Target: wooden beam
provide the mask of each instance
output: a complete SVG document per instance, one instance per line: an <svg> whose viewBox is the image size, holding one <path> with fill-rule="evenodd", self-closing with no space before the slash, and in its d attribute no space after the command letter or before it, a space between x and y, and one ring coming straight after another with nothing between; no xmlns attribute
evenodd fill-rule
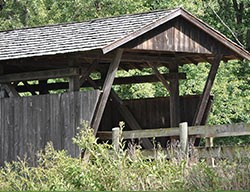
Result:
<svg viewBox="0 0 250 192"><path fill-rule="evenodd" d="M9 83L5 83L0 86L4 89L1 90L1 98L3 98L7 96L8 95L10 97L20 97L20 96L16 90L15 87L16 87L18 83L12 83L14 84ZM0 65L0 75L3 75L4 71L4 66L2 65Z"/></svg>
<svg viewBox="0 0 250 192"><path fill-rule="evenodd" d="M136 119L135 119L133 115L127 107L115 92L114 90L111 90L111 96L113 100L114 101L115 101L120 112L124 119L133 131L134 130L142 130L141 126L139 124ZM147 149L152 149L154 147L150 140L148 139L142 139L142 146Z"/></svg>
<svg viewBox="0 0 250 192"><path fill-rule="evenodd" d="M148 62L153 63L158 62L162 64L170 63L174 62L176 57L180 59L185 59L187 56L191 58L199 58L199 55L203 55L205 54L195 53L186 53L160 52L153 52L153 50L149 56L149 54L145 54L145 52L135 51L136 50L127 49L126 52L124 51L123 57L121 60L121 67L125 67L126 63L134 63L132 64L139 63L143 63ZM89 53L83 54L79 56L79 60L85 59L88 60L93 60L93 58L100 57L100 55L99 55L94 52L93 53ZM114 54L109 53L111 54L103 55L102 55L100 59L100 63L102 62L106 62L110 63L114 55ZM199 59L197 62L201 62ZM122 65L123 62L125 65Z"/></svg>
<svg viewBox="0 0 250 192"><path fill-rule="evenodd" d="M109 67L109 68L103 87L103 92L100 98L95 114L94 118L91 123L91 125L94 129L94 134L95 136L97 132L99 127L104 110L106 106L107 101L110 93L111 88L115 78L116 73L118 69L120 61L122 56L123 50L121 49L117 49L115 56Z"/></svg>
<svg viewBox="0 0 250 192"><path fill-rule="evenodd" d="M1 63L0 65L0 73L1 75L4 74L4 67Z"/></svg>
<svg viewBox="0 0 250 192"><path fill-rule="evenodd" d="M170 85L169 84L164 77L159 71L156 66L155 66L148 62L148 64L153 70L156 76L162 83L169 92L170 92Z"/></svg>
<svg viewBox="0 0 250 192"><path fill-rule="evenodd" d="M191 57L186 57L186 59L195 65L198 65L198 62L196 61Z"/></svg>
<svg viewBox="0 0 250 192"><path fill-rule="evenodd" d="M87 70L83 72L82 70L82 75L81 75L79 83L80 83L80 86L82 86L82 84L86 81L88 77L94 69L95 69L99 62L98 60L94 60L94 62L86 69Z"/></svg>
<svg viewBox="0 0 250 192"><path fill-rule="evenodd" d="M139 76L123 77L115 78L114 83L114 85L130 84L141 83L149 83L156 82L160 81L158 77L155 75L145 75L143 76ZM166 80L165 81L173 79L186 79L186 74L184 73L164 73L166 74L160 74L161 78Z"/></svg>
<svg viewBox="0 0 250 192"><path fill-rule="evenodd" d="M6 89L4 88L5 87L0 84L0 98L4 98L9 96L8 95ZM0 74L2 75L4 72L4 68L2 64L0 64Z"/></svg>
<svg viewBox="0 0 250 192"><path fill-rule="evenodd" d="M170 126L172 127L176 127L179 125L180 121L180 104L179 87L179 83L178 79L171 79L170 82L169 86L170 94ZM169 65L169 72L172 73L178 73L178 64L177 63Z"/></svg>
<svg viewBox="0 0 250 192"><path fill-rule="evenodd" d="M217 125L192 126L188 127L188 135L191 136L195 136L199 138L207 138L212 137L216 138L221 137L226 137L239 136L250 135L250 123L247 124L243 123L238 123L240 124ZM180 132L179 126L174 128L166 128L148 129L138 130L128 131L124 131L122 132L122 136L124 139L143 138L162 137L166 137L179 136ZM101 136L99 137L104 137L108 139L111 139L111 131L101 131L97 134Z"/></svg>
<svg viewBox="0 0 250 192"><path fill-rule="evenodd" d="M155 76L157 75L146 75L142 76L138 76L124 77L115 78L113 85L133 84L140 83L148 83L157 82L160 80ZM168 73L164 74L161 74L166 81L170 80L171 79L186 79L186 74L184 73ZM51 83L47 85L49 90L68 89L68 83L64 82L60 82L62 83ZM23 86L22 87L21 85L17 87L17 91L20 92L28 92L29 90ZM92 80L97 86L101 86L102 85L104 80L103 79L99 79L97 80ZM94 86L90 83L85 82L80 86L83 87L92 87ZM39 91L38 85L30 85L35 91ZM87 79L88 82L88 76L86 79Z"/></svg>
<svg viewBox="0 0 250 192"><path fill-rule="evenodd" d="M44 94L48 94L49 93L47 85L47 80L39 80L39 93L40 95Z"/></svg>
<svg viewBox="0 0 250 192"><path fill-rule="evenodd" d="M2 84L1 86L5 89L9 96L10 97L20 97L20 96L13 85L9 83L7 84Z"/></svg>
<svg viewBox="0 0 250 192"><path fill-rule="evenodd" d="M69 77L69 91L79 91L80 87L79 75L76 75Z"/></svg>
<svg viewBox="0 0 250 192"><path fill-rule="evenodd" d="M50 70L31 72L29 72L10 74L6 74L0 75L0 83L6 83L18 81L36 80L40 80L52 78L57 78L68 77L76 75L79 75L79 68L68 68L64 69Z"/></svg>
<svg viewBox="0 0 250 192"><path fill-rule="evenodd" d="M200 55L200 58L203 58L206 62L210 63L214 63L213 62L212 60L207 57L209 56L204 55Z"/></svg>
<svg viewBox="0 0 250 192"><path fill-rule="evenodd" d="M194 125L200 125L201 122L209 99L210 94L213 84L215 78L220 62L222 58L222 55L216 55L215 57L209 73L201 98L197 107L197 109L194 117L193 124Z"/></svg>
<svg viewBox="0 0 250 192"><path fill-rule="evenodd" d="M33 89L32 85L28 84L28 82L27 81L23 81L21 82L25 85L23 86L26 87L28 91L29 92L33 95L37 95L37 92L36 94L35 89Z"/></svg>
<svg viewBox="0 0 250 192"><path fill-rule="evenodd" d="M91 86L95 89L99 89L99 86L95 83L94 79L93 81L91 77L87 77L87 80Z"/></svg>
<svg viewBox="0 0 250 192"><path fill-rule="evenodd" d="M142 130L141 126L139 124L136 120L133 115L126 106L123 102L115 92L115 91L111 89L110 95L112 98L117 104L119 110L121 114L130 127L131 129L136 130ZM154 147L150 140L148 139L142 139L142 146L147 149L152 149ZM89 77L88 80L92 84L94 88L98 88L98 87L93 80Z"/></svg>

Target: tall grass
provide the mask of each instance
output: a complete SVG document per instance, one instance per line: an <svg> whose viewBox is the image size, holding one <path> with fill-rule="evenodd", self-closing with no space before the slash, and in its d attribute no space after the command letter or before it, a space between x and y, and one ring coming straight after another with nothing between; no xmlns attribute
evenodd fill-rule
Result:
<svg viewBox="0 0 250 192"><path fill-rule="evenodd" d="M110 144L98 144L96 139L93 135L92 129L85 126L79 132L72 141L81 148L86 150L90 157L89 161L85 161L80 158L73 158L67 155L66 151L56 151L53 147L52 143L48 143L44 150L38 153L38 165L34 167L29 166L25 161L21 160L17 162L6 163L0 170L0 190L38 190L49 191L54 190L58 191L75 190L84 190L91 191L96 190L100 191L123 190L149 190L153 191L164 190L200 190L204 191L221 190L250 190L250 160L243 160L227 161L223 160L219 161L216 168L211 167L203 161L189 164L186 160L178 158L174 158L178 160L168 160L164 154L160 152L155 160L145 158L142 154L140 148L135 146L132 154L130 149L125 149L115 152ZM121 149L124 143L121 143Z"/></svg>

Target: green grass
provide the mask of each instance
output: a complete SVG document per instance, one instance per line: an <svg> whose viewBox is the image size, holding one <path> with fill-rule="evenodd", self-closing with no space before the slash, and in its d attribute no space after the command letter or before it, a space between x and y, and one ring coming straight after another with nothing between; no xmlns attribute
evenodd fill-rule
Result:
<svg viewBox="0 0 250 192"><path fill-rule="evenodd" d="M115 190L119 191L138 190L148 190L153 191L166 190L203 191L226 190L250 190L250 160L245 160L236 159L233 161L219 160L215 168L207 165L205 161L193 162L188 162L179 158L174 158L171 161L167 160L163 153L159 152L158 158L154 160L147 159L141 154L140 147L135 147L132 154L131 149L123 150L115 153L111 145L105 144L97 144L96 138L92 136L92 130L85 126L79 132L72 141L81 148L87 150L90 157L89 161L85 161L79 158L73 158L67 155L66 151L56 151L53 147L52 143L48 143L45 149L37 154L38 163L36 167L30 167L26 161L22 161L7 163L0 169L0 190L29 190L50 191L83 190L91 191L95 190L108 191ZM121 143L121 148L123 147L123 143Z"/></svg>

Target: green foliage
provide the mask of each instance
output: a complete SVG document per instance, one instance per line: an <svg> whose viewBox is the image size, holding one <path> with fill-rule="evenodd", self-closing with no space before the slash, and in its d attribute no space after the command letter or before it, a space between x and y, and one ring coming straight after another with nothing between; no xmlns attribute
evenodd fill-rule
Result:
<svg viewBox="0 0 250 192"><path fill-rule="evenodd" d="M247 190L250 186L250 159L238 161L218 161L215 169L204 162L188 163L183 160L174 159L171 161L167 160L164 153L159 152L156 160L148 159L141 154L140 147L135 146L129 149L120 150L119 152L114 152L113 147L108 144L98 144L96 139L93 135L93 130L85 125L73 140L80 148L85 149L90 158L88 162L81 159L68 156L65 151L58 151L54 149L52 144L48 143L45 149L38 153L38 161L36 167L31 167L24 161L6 163L0 170L0 191L15 191L19 190L26 191L30 190L47 191L69 191L74 190L95 191L107 191L148 190L152 191L165 190L194 190L203 191L226 190ZM119 145L123 147L124 143Z"/></svg>
<svg viewBox="0 0 250 192"><path fill-rule="evenodd" d="M244 122L250 122L250 96L249 77L244 74L240 74L240 71L244 62L229 62L227 63L222 63L217 76L213 90L214 96L215 94L215 99L213 111L210 117L210 122L214 124L226 124ZM249 66L249 61L248 64Z"/></svg>

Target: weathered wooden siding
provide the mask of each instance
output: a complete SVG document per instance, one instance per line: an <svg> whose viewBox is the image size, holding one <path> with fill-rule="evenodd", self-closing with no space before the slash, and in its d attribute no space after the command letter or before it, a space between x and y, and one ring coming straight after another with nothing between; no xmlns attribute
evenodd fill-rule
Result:
<svg viewBox="0 0 250 192"><path fill-rule="evenodd" d="M211 36L189 22L184 19L179 17L159 27L158 29L148 33L147 35L144 35L134 41L135 46L134 49L145 50L153 50L162 51L179 52L192 53L211 54L215 52L228 52L223 45L211 37Z"/></svg>
<svg viewBox="0 0 250 192"><path fill-rule="evenodd" d="M34 155L37 150L44 148L44 147L48 141L52 141L55 148L58 149L66 149L70 154L74 156L79 154L79 150L72 143L72 138L76 133L76 129L79 125L80 121L84 120L88 121L92 118L95 107L100 94L100 91L89 91L87 92L75 92L53 95L45 95L17 98L8 98L0 99L0 164L6 161L16 160L18 156L22 158L26 156L30 158L30 162L34 162Z"/></svg>
<svg viewBox="0 0 250 192"><path fill-rule="evenodd" d="M160 98L139 99L131 100L125 100L124 102L125 104L143 129L158 128L166 128L170 127L170 114L169 97ZM193 119L200 97L200 96L195 95L193 96L180 96L180 103L181 109L180 107L181 119L180 117L181 122L187 122L191 126ZM107 131L112 129L111 128L119 125L119 121L124 121L122 116L118 110L118 106L109 101L108 105L105 110L103 119L102 120L101 125L99 130L103 130ZM212 97L210 97L208 105L206 109L206 112L203 118L202 124L204 124L208 116L209 110L210 110L211 102ZM128 125L125 121L126 125L125 130L130 130Z"/></svg>

